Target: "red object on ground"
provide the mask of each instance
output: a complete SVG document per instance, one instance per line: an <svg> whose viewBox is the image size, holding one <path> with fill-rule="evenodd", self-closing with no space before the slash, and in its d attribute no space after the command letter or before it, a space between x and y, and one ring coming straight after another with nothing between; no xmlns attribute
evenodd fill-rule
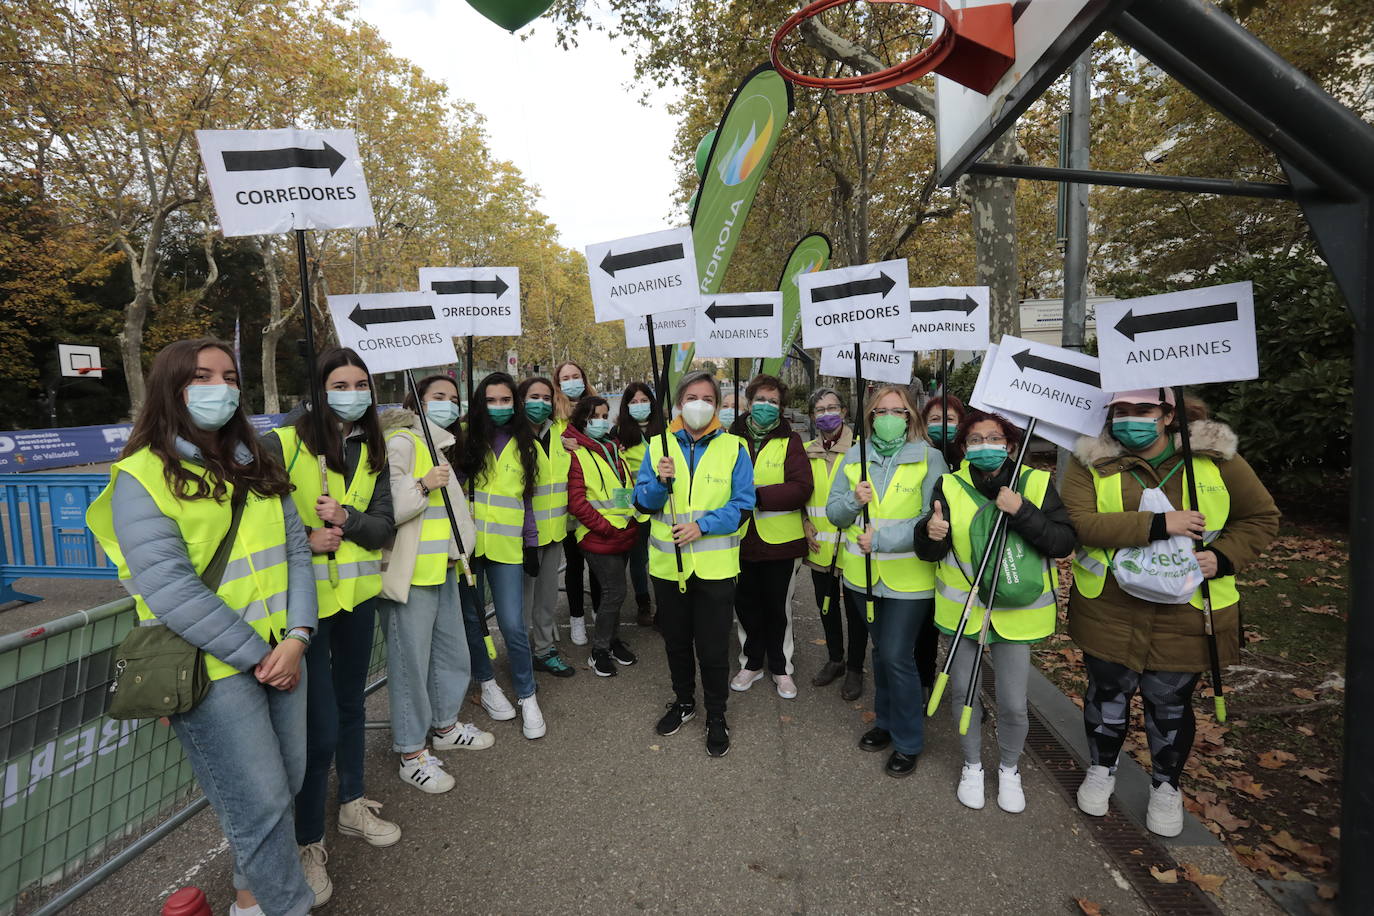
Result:
<svg viewBox="0 0 1374 916"><path fill-rule="evenodd" d="M169 896L165 902L162 911L162 916L213 916L204 892L197 887L189 886L180 889Z"/></svg>

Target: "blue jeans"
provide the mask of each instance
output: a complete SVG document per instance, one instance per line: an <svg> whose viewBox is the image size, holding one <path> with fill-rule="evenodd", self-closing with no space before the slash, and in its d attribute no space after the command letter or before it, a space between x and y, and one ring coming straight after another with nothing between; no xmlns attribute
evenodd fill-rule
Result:
<svg viewBox="0 0 1374 916"><path fill-rule="evenodd" d="M394 752L406 754L424 749L430 729L445 729L455 724L471 678L469 651L459 600L459 590L472 591L465 584L460 585L456 569L450 566L444 584L433 586L410 586L408 601L404 604L378 598L381 625L387 641L388 691Z"/></svg>
<svg viewBox="0 0 1374 916"><path fill-rule="evenodd" d="M873 673L874 677L876 726L891 732L894 750L916 756L923 750L924 695L913 652L917 634L924 620L933 612L933 599L903 599L888 597L875 597L874 621L868 625L873 645Z"/></svg>
<svg viewBox="0 0 1374 916"><path fill-rule="evenodd" d="M472 668L472 677L480 683L494 678L494 670L482 640L481 615L485 612L481 597L485 592L485 584L489 581L495 607L497 622L506 648L517 698L524 699L536 693L530 645L523 617L523 590L525 577L521 565L494 562L484 557L472 557L471 563L478 582L475 590L464 589L461 595L463 612Z"/></svg>
<svg viewBox="0 0 1374 916"><path fill-rule="evenodd" d="M204 701L189 713L171 717L171 723L192 766L194 775L214 810L234 855L234 888L253 892L265 913L275 916L303 916L309 912L315 897L305 881L292 828L292 797L301 785L305 766L306 699L308 671L294 691L285 692L259 684L251 672L215 680Z"/></svg>
<svg viewBox="0 0 1374 916"><path fill-rule="evenodd" d="M364 795L365 687L372 650L377 598L360 603L351 611L341 611L319 621L306 656L308 674L305 782L296 797L296 838L300 846L321 841L325 832L325 808L331 762L337 766L340 805Z"/></svg>
<svg viewBox="0 0 1374 916"><path fill-rule="evenodd" d="M648 555L649 525L647 522L640 524L639 533L634 546L630 550L628 563L631 582L636 598L647 600L650 592L648 569Z"/></svg>

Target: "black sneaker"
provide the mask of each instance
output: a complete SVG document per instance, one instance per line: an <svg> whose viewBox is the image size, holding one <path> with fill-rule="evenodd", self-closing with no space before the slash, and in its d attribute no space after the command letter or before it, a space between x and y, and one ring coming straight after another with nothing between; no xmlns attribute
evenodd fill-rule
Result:
<svg viewBox="0 0 1374 916"><path fill-rule="evenodd" d="M725 719L722 715L708 718L707 726L706 749L709 757L721 757L726 755L730 748L729 730Z"/></svg>
<svg viewBox="0 0 1374 916"><path fill-rule="evenodd" d="M617 673L616 667L608 650L602 649L594 649L588 660L588 666L598 677L614 677Z"/></svg>
<svg viewBox="0 0 1374 916"><path fill-rule="evenodd" d="M670 702L667 706L667 711L656 725L655 729L658 734L665 737L676 734L684 723L695 717L695 704L689 703Z"/></svg>
<svg viewBox="0 0 1374 916"><path fill-rule="evenodd" d="M638 658L624 642L618 639L611 640L610 649L610 653L614 661L621 666L631 666L637 663Z"/></svg>
<svg viewBox="0 0 1374 916"><path fill-rule="evenodd" d="M562 658L556 650L546 655L533 657L533 670L544 672L560 678L566 678L574 676L576 670Z"/></svg>

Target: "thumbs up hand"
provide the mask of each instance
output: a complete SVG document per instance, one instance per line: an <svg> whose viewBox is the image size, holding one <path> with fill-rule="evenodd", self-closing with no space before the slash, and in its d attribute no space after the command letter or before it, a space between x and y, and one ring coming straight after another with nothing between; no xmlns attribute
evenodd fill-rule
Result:
<svg viewBox="0 0 1374 916"><path fill-rule="evenodd" d="M948 536L950 525L944 516L942 504L938 500L933 503L932 513L927 524L927 534L932 541L942 541Z"/></svg>

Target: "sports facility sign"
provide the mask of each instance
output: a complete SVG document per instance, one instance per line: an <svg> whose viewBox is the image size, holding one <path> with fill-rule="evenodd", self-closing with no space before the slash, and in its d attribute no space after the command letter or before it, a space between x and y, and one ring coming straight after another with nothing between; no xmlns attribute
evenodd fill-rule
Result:
<svg viewBox="0 0 1374 916"><path fill-rule="evenodd" d="M782 326L783 294L779 292L753 292L716 295L695 312L695 356L719 358L774 358L782 356Z"/></svg>
<svg viewBox="0 0 1374 916"><path fill-rule="evenodd" d="M700 305L691 228L677 228L609 242L588 245L586 249L587 263L596 321L600 322L696 307Z"/></svg>
<svg viewBox="0 0 1374 916"><path fill-rule="evenodd" d="M284 233L296 229L362 228L376 224L353 130L309 130L289 128L272 130L197 130L196 136L223 234L227 237Z"/></svg>
<svg viewBox="0 0 1374 916"><path fill-rule="evenodd" d="M800 274L798 280L804 346L820 348L857 342L890 341L910 334L908 268L906 258L888 261Z"/></svg>
<svg viewBox="0 0 1374 916"><path fill-rule="evenodd" d="M372 373L400 371L416 368L455 364L457 360L452 334L437 314L437 297L428 292L402 292L379 294L340 295L328 297L328 306L341 345L356 350Z"/></svg>
<svg viewBox="0 0 1374 916"><path fill-rule="evenodd" d="M479 268L421 268L419 272L420 291L435 293L437 314L452 336L518 336L522 333L520 301L519 269L515 267L483 267Z"/></svg>
<svg viewBox="0 0 1374 916"><path fill-rule="evenodd" d="M1041 344L1007 335L1003 337L995 354L982 398L996 407L1039 419L1052 425L1090 435L1100 432L1105 421L1108 397L1102 390L1097 358L1073 351Z"/></svg>

